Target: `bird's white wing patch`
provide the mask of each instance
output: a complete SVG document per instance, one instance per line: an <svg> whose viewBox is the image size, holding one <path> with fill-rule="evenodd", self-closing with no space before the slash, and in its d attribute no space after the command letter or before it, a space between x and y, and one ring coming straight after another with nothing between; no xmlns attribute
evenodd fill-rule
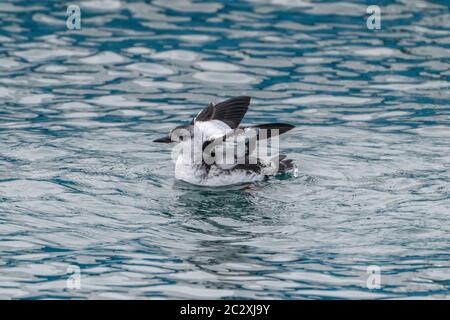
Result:
<svg viewBox="0 0 450 320"><path fill-rule="evenodd" d="M203 122L201 121L195 122L194 129L194 135L197 131L203 136L203 140L211 140L219 138L233 131L230 126L223 122L219 120L212 120Z"/></svg>

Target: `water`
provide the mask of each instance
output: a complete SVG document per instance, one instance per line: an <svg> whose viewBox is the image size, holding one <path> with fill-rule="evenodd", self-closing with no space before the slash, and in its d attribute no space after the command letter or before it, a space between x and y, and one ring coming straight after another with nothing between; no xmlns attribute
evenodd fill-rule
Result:
<svg viewBox="0 0 450 320"><path fill-rule="evenodd" d="M381 30L369 30L366 25L366 2L310 2L297 0L203 2L98 0L81 2L82 30L66 30L66 1L4 1L0 2L0 298L264 298L287 299L322 298L450 298L450 129L450 15L447 1L379 1L382 17ZM204 189L174 181L170 147L151 142L174 126L190 120L206 104L239 95L251 95L252 103L246 123L287 122L298 126L281 140L282 151L294 159L299 169L299 177L283 176L248 188ZM380 289L368 286L376 283L380 267ZM81 275L81 288L77 288L78 267Z"/></svg>

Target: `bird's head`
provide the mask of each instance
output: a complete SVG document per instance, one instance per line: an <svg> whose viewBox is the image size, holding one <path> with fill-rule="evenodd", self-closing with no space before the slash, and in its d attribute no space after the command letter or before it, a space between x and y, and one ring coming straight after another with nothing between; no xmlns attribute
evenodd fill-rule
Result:
<svg viewBox="0 0 450 320"><path fill-rule="evenodd" d="M156 139L152 142L165 143L178 142L182 142L188 139L192 136L193 129L193 125L182 125L176 127L170 131L170 132L167 136Z"/></svg>

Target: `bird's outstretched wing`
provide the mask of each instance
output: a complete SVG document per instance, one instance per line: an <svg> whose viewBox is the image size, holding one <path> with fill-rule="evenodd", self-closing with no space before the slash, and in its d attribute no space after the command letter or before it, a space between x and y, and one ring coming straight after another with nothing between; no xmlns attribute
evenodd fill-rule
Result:
<svg viewBox="0 0 450 320"><path fill-rule="evenodd" d="M192 121L191 124L202 121L219 120L227 124L230 128L234 129L238 127L246 112L247 112L251 97L245 96L239 96L241 97L232 98L225 101L219 103L215 105L211 104L200 112Z"/></svg>
<svg viewBox="0 0 450 320"><path fill-rule="evenodd" d="M207 156L212 155L212 158L208 160L211 164L213 162L224 169L230 169L234 167L238 164L250 164L250 160L259 141L272 138L272 137L280 135L294 128L294 125L279 123L272 123L245 127L240 127L230 132L225 135L212 140L206 141L203 144L204 155ZM230 151L233 159L227 159L227 166L219 165L225 160L221 157L226 149Z"/></svg>

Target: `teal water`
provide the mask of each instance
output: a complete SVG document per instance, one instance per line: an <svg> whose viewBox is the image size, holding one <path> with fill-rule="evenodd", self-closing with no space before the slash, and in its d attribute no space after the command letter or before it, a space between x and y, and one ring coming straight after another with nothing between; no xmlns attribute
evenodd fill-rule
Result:
<svg viewBox="0 0 450 320"><path fill-rule="evenodd" d="M366 1L341 2L296 0L208 1L153 1L98 0L77 2L82 8L81 30L66 30L66 1L1 1L0 12L0 299L83 298L177 298L322 299L450 298L450 18L448 1L378 1L382 19L380 31L366 28ZM253 97L246 123L287 122L297 126L281 140L281 147L298 165L299 176L283 176L248 188L204 189L174 181L170 147L152 143L153 139L188 120L208 103L239 95ZM380 268L380 288L368 287L370 265ZM66 281L77 277L77 267L81 278L78 289Z"/></svg>

